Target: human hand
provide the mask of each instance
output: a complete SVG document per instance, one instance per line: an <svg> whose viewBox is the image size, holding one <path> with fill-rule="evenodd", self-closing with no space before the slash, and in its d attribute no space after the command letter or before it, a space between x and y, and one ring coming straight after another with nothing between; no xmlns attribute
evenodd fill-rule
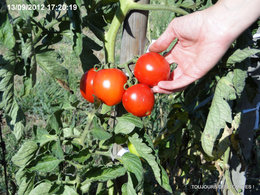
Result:
<svg viewBox="0 0 260 195"><path fill-rule="evenodd" d="M233 40L232 36L225 32L226 29L222 27L223 23L219 25L212 16L211 18L208 9L174 19L169 25L165 32L150 46L149 50L155 52L161 52L167 49L174 39L178 37L178 41L172 50L165 56L166 60L170 63L174 62L178 64L177 68L173 72L173 76L172 80L159 82L157 86L153 87L154 92L170 94L169 93L181 90L196 80L204 76L219 60L224 54Z"/></svg>

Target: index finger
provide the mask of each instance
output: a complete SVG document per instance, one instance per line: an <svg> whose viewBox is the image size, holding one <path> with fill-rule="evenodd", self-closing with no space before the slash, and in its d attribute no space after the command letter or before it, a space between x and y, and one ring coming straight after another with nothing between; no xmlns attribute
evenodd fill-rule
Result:
<svg viewBox="0 0 260 195"><path fill-rule="evenodd" d="M173 26L173 20L168 26L167 28L161 36L149 47L149 51L154 52L160 53L160 52L164 51L169 47L173 40L174 41L176 37L176 35Z"/></svg>

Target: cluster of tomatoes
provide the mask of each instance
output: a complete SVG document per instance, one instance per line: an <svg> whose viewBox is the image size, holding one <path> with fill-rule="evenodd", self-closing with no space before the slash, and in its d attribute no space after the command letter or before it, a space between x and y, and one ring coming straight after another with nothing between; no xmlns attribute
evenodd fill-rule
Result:
<svg viewBox="0 0 260 195"><path fill-rule="evenodd" d="M115 68L103 69L98 71L93 68L85 73L82 77L80 83L80 90L83 97L89 102L94 103L94 96L95 96L108 106L112 106L118 104L122 101L122 103L127 112L131 113L136 116L141 117L150 115L152 111L154 104L154 95L151 87L156 86L158 82L164 80L168 80L170 75L170 66L163 56L157 53L153 52L149 52L141 56L137 61L134 70L134 75L137 79L139 83L129 87L130 88L125 89L125 85L127 82L127 77L124 72L120 70Z"/></svg>

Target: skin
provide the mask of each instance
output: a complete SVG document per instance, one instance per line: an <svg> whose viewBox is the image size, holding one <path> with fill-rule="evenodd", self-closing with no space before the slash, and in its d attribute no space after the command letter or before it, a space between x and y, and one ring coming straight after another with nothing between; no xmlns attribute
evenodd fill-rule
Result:
<svg viewBox="0 0 260 195"><path fill-rule="evenodd" d="M158 83L158 85L153 87L153 92L168 94L182 90L190 84L205 75L208 71L214 67L227 50L233 41L259 17L260 17L260 0L221 0L209 8L202 11L198 11L188 15L176 18L171 22L163 34L150 46L149 50L153 52L161 52L166 50L174 39L178 37L178 42L170 52L165 57L170 64L174 62L178 64L177 68L174 71L174 78L170 81L162 81Z"/></svg>

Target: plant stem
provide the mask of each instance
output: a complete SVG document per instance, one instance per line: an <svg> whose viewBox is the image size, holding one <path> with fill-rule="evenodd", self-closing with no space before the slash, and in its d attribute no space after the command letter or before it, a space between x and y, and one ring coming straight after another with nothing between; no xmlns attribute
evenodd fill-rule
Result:
<svg viewBox="0 0 260 195"><path fill-rule="evenodd" d="M84 142L88 133L90 127L92 123L93 119L95 115L92 111L91 113L89 113L87 120L88 122L83 131L80 138L79 139L80 144L83 146L85 146L85 143Z"/></svg>
<svg viewBox="0 0 260 195"><path fill-rule="evenodd" d="M105 52L108 64L109 63L114 64L115 62L115 44L117 33L127 14L130 10L129 5L133 3L131 0L120 0L120 5L116 11L116 13L113 19L109 29L105 35L105 42L104 44L105 48Z"/></svg>
<svg viewBox="0 0 260 195"><path fill-rule="evenodd" d="M104 156L111 157L110 152L96 151L93 153L95 154Z"/></svg>
<svg viewBox="0 0 260 195"><path fill-rule="evenodd" d="M224 161L225 175L226 183L227 185L229 190L235 195L240 195L233 186L233 184L231 178L230 172L228 164L230 153L230 148L229 146L224 155Z"/></svg>
<svg viewBox="0 0 260 195"><path fill-rule="evenodd" d="M149 4L142 4L134 2L134 3L131 4L130 9L133 10L145 10L150 11L148 10L161 11L170 11L174 12L178 14L185 15L189 14L189 13L182 9L178 7L174 6L161 5Z"/></svg>
<svg viewBox="0 0 260 195"><path fill-rule="evenodd" d="M180 8L173 6L160 5L144 4L137 3L132 0L120 0L120 6L119 6L113 19L109 29L105 34L105 38L104 43L106 59L108 63L115 64L115 44L117 33L126 16L130 10L148 10L146 11L153 10L158 10L171 11L180 14L185 15L189 13Z"/></svg>

